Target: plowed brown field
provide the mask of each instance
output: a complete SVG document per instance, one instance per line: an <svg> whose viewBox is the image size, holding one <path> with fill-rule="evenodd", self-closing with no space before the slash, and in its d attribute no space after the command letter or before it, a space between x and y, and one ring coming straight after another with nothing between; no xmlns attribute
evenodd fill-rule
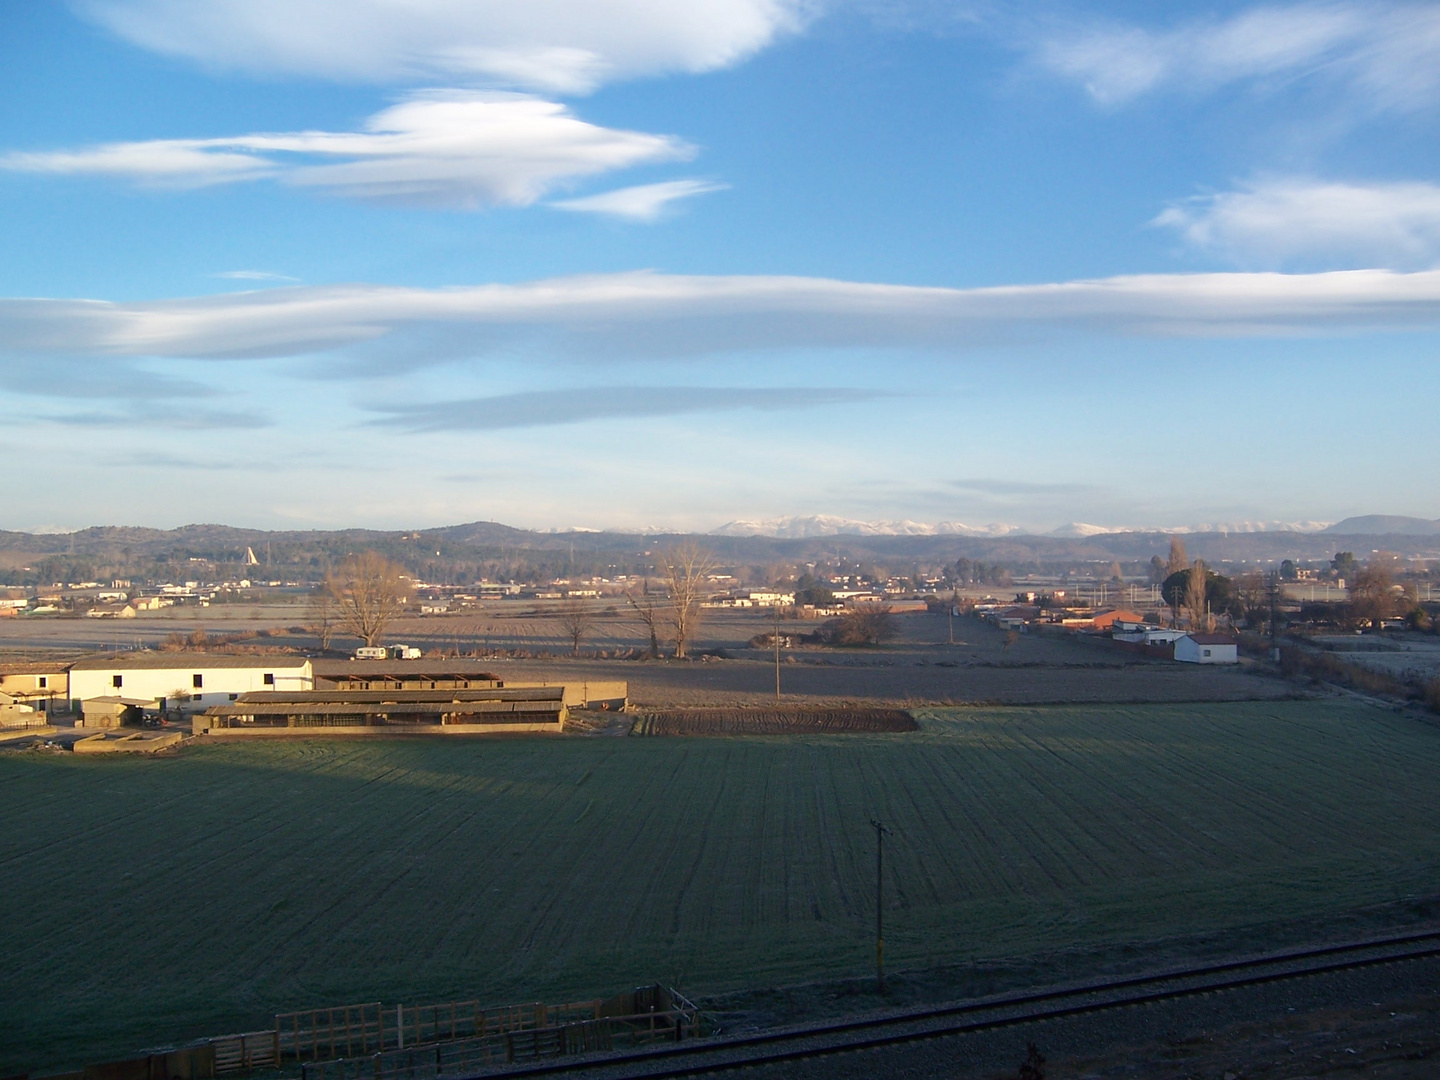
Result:
<svg viewBox="0 0 1440 1080"><path fill-rule="evenodd" d="M903 710L879 708L822 709L810 708L731 709L730 708L650 711L639 714L633 732L639 735L688 736L877 733L898 733L920 730L911 713Z"/></svg>

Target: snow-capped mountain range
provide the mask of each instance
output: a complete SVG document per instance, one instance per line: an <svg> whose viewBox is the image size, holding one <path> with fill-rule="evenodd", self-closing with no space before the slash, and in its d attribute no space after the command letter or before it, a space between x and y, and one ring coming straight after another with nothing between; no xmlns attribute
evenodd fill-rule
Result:
<svg viewBox="0 0 1440 1080"><path fill-rule="evenodd" d="M924 523L907 520L869 522L828 515L788 516L763 520L736 520L712 531L712 535L735 536L764 536L780 538L803 538L840 535L860 535L865 536L896 535L932 536L943 535L996 537L1025 532L1020 527L1001 523L979 526L973 526L956 522Z"/></svg>
<svg viewBox="0 0 1440 1080"><path fill-rule="evenodd" d="M977 525L948 521L931 524L907 520L869 522L828 515L808 515L756 520L735 520L711 531L714 536L761 536L790 539L843 535L878 536L967 536L993 538L1015 535L1040 535L1061 538L1078 538L1126 532L1162 533L1251 533L1284 531L1310 533L1324 531L1331 523L1314 521L1251 521L1195 524L1182 526L1130 526L1110 527L1074 521L1046 532L1004 523Z"/></svg>

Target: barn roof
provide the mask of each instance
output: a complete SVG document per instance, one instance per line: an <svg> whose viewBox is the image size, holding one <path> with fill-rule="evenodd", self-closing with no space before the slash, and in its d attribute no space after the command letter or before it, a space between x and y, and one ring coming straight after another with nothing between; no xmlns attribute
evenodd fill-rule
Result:
<svg viewBox="0 0 1440 1080"><path fill-rule="evenodd" d="M271 703L239 702L215 706L205 711L207 716L434 716L440 714L466 716L548 715L557 716L564 710L563 701L551 700L385 703L329 702L307 703L281 702Z"/></svg>
<svg viewBox="0 0 1440 1080"><path fill-rule="evenodd" d="M316 704L347 704L423 703L454 704L503 701L563 701L565 690L563 684L545 687L492 689L380 690L256 691L241 694L237 700L241 703L289 704L301 707Z"/></svg>
<svg viewBox="0 0 1440 1080"><path fill-rule="evenodd" d="M284 669L302 668L311 662L307 658L291 654L221 654L198 652L157 652L148 650L121 654L100 654L80 660L69 666L71 671L138 670L182 670L191 671L199 669Z"/></svg>
<svg viewBox="0 0 1440 1080"><path fill-rule="evenodd" d="M38 675L63 674L72 668L73 660L66 659L49 661L28 661L0 663L0 676L21 675L33 674Z"/></svg>
<svg viewBox="0 0 1440 1080"><path fill-rule="evenodd" d="M349 660L317 659L312 662L315 676L329 680L341 678L391 678L409 680L420 678L460 678L499 681L499 677L490 670L488 661L462 658L428 658L421 660Z"/></svg>

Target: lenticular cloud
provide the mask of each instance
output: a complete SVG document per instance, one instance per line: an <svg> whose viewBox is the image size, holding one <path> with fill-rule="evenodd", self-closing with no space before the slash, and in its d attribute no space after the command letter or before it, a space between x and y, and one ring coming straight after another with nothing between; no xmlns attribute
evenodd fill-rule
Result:
<svg viewBox="0 0 1440 1080"><path fill-rule="evenodd" d="M469 208L486 205L529 205L561 182L641 165L690 158L694 150L678 138L597 126L575 117L565 106L525 95L435 92L415 96L371 117L360 131L261 133L216 139L167 139L113 144L55 152L21 152L0 156L0 167L18 171L110 176L154 186L194 187L270 178L352 198L417 205Z"/></svg>
<svg viewBox="0 0 1440 1080"><path fill-rule="evenodd" d="M1034 334L1046 330L1163 337L1311 335L1318 329L1440 329L1440 271L1399 274L1379 269L1300 275L1242 273L1138 276L968 289L905 286L796 277L715 277L628 273L439 289L363 285L275 288L237 294L133 303L32 299L0 300L0 351L36 355L89 355L212 358L298 355L340 349L430 328L446 328L469 343L472 353L487 342L518 335L542 335L551 354L570 348L585 357L690 356L737 350L791 347L956 349L1010 333Z"/></svg>
<svg viewBox="0 0 1440 1080"><path fill-rule="evenodd" d="M551 93L582 93L615 79L672 72L701 72L731 66L804 24L814 0L482 0L431 0L421 5L386 0L90 0L81 0L80 8L124 38L153 51L194 60L213 67L366 82L388 82L457 77Z"/></svg>

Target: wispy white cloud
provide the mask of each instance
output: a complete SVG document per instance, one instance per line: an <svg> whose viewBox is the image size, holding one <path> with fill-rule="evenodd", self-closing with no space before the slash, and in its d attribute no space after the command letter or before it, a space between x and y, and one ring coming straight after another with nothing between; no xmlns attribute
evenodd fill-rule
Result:
<svg viewBox="0 0 1440 1080"><path fill-rule="evenodd" d="M643 164L688 159L694 148L673 137L600 127L578 119L560 104L522 95L451 92L423 93L374 115L359 132L262 133L215 139L141 141L54 152L12 152L0 157L0 168L54 174L115 176L148 185L190 187L272 178L338 195L375 201L446 207L530 204L563 182Z"/></svg>
<svg viewBox="0 0 1440 1080"><path fill-rule="evenodd" d="M1440 271L1357 270L1311 274L1243 273L1152 275L969 289L904 286L795 277L703 277L639 272L548 280L524 284L429 289L362 285L282 288L142 303L32 299L0 299L0 349L31 356L38 354L214 358L306 355L434 328L473 335L475 355L528 338L541 340L552 355L569 351L591 357L684 356L746 349L890 347L951 350L1009 335L1033 335L1048 328L1174 337L1312 334L1323 329L1440 328Z"/></svg>
<svg viewBox="0 0 1440 1080"><path fill-rule="evenodd" d="M550 205L560 209L601 214L638 222L652 222L660 219L674 202L702 194L726 189L729 185L692 179L655 183L630 187L583 197L552 202Z"/></svg>
<svg viewBox="0 0 1440 1080"><path fill-rule="evenodd" d="M281 171L274 161L242 150L242 140L159 140L109 144L68 151L10 152L0 156L0 167L11 171L74 175L96 175L122 178L153 186L200 187L265 178L277 175Z"/></svg>
<svg viewBox="0 0 1440 1080"><path fill-rule="evenodd" d="M301 279L291 276L267 271L245 270L236 270L216 273L210 276L221 279L247 281L274 281L295 283Z"/></svg>
<svg viewBox="0 0 1440 1080"><path fill-rule="evenodd" d="M1152 224L1177 229L1184 240L1195 248L1220 253L1243 265L1274 267L1296 264L1338 263L1399 268L1430 267L1440 264L1440 186L1423 182L1352 184L1300 178L1262 180L1237 190L1194 198L1170 206Z"/></svg>
<svg viewBox="0 0 1440 1080"><path fill-rule="evenodd" d="M870 389L823 387L612 386L608 387L575 387L546 392L523 392L464 400L378 405L372 410L384 415L372 423L413 432L478 431L574 424L601 419L653 417L745 409L770 412L865 402L898 395Z"/></svg>
<svg viewBox="0 0 1440 1080"><path fill-rule="evenodd" d="M1319 0L1286 5L1258 6L1223 20L1198 20L1165 30L1115 23L1069 26L1041 37L1034 51L1042 67L1082 84L1096 101L1114 106L1162 89L1200 93L1233 83L1310 78L1340 83L1365 97L1368 106L1410 108L1434 104L1440 94L1440 5L1429 3L1406 4L1360 3L1353 0Z"/></svg>
<svg viewBox="0 0 1440 1080"><path fill-rule="evenodd" d="M71 0L76 7L126 39L149 50L224 69L380 83L462 78L553 93L582 93L614 79L674 72L703 72L728 67L764 48L779 36L799 30L815 12L819 0L522 0L427 0L423 3L398 3L393 0L81 0Z"/></svg>
<svg viewBox="0 0 1440 1080"><path fill-rule="evenodd" d="M250 430L272 426L273 420L253 412L184 408L164 411L159 417L151 416L146 419L161 421L167 430ZM96 411L80 413L70 412L40 418L56 423L71 426L133 428L137 425L137 414L132 411Z"/></svg>

